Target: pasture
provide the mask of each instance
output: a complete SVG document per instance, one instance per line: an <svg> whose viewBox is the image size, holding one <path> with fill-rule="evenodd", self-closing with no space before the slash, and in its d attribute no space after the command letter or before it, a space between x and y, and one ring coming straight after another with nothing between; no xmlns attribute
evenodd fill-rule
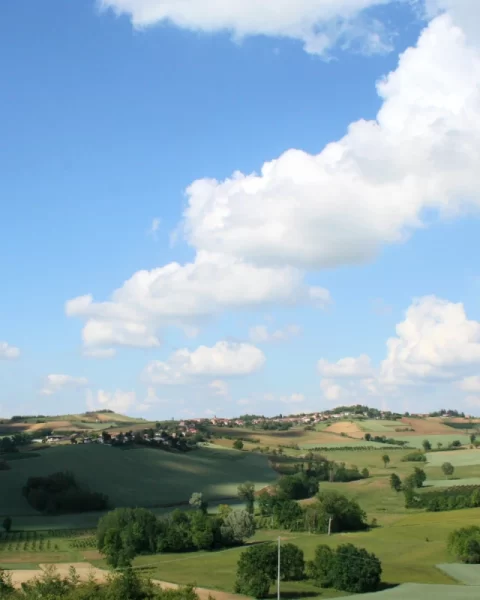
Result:
<svg viewBox="0 0 480 600"><path fill-rule="evenodd" d="M111 446L93 445L70 445L54 447L42 452L39 457L12 462L10 470L2 472L2 489L8 489L9 493L0 495L0 516L39 515L28 504L20 492L29 476L43 476L59 471L69 470L75 474L79 482L92 490L107 494L113 506L134 506L159 507L187 502L194 491L203 492L206 498L213 502L236 495L238 485L248 480L253 482L259 490L277 479L277 474L270 468L267 458L261 455L224 449L204 448L188 453L170 452L148 448L125 450Z"/></svg>
<svg viewBox="0 0 480 600"><path fill-rule="evenodd" d="M440 452L427 453L427 459L429 467L439 467L446 462L450 462L455 467L462 467L480 465L480 449L476 449L474 450L460 450Z"/></svg>

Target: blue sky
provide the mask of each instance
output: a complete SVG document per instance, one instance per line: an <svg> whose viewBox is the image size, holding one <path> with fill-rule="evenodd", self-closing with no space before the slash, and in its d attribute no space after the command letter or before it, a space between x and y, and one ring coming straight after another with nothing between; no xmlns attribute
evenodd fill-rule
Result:
<svg viewBox="0 0 480 600"><path fill-rule="evenodd" d="M203 0L109 0L84 2L5 0L0 7L2 94L0 147L1 251L0 340L0 416L22 413L63 413L106 408L153 417L228 415L255 412L270 414L319 410L338 404L358 402L398 410L427 410L449 405L476 414L480 405L480 329L478 247L480 188L475 176L480 152L480 10L465 0L431 0L415 3L368 0L300 0L294 12L285 3L227 0L218 8Z"/></svg>

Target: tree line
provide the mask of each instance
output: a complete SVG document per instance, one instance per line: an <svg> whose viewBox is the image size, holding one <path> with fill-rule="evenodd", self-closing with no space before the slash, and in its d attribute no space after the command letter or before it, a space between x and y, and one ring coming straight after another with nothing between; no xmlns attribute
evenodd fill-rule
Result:
<svg viewBox="0 0 480 600"><path fill-rule="evenodd" d="M23 488L22 492L28 503L37 511L49 514L96 511L105 510L110 506L106 495L81 488L71 472L58 472L45 477L30 477Z"/></svg>
<svg viewBox="0 0 480 600"><path fill-rule="evenodd" d="M110 576L106 583L101 584L91 579L85 582L80 582L79 577L74 568L70 568L69 577L62 577L52 568L47 568L42 576L22 585L20 590L15 589L10 578L5 571L0 570L0 598L8 600L120 600L200 600L193 587L189 586L177 589L164 589L153 584L149 579L140 577L131 569Z"/></svg>

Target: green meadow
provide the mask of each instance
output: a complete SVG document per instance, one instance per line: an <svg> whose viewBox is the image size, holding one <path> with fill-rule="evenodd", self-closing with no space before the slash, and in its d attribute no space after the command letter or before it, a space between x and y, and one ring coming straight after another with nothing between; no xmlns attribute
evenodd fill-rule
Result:
<svg viewBox="0 0 480 600"><path fill-rule="evenodd" d="M107 494L113 506L134 506L157 507L187 502L194 491L202 492L209 500L214 501L236 496L238 485L249 479L259 488L269 485L278 477L265 456L225 449L204 448L188 453L166 452L158 449L142 448L128 450L107 446L93 444L89 445L69 445L53 447L43 451L36 458L14 461L10 464L10 470L1 473L2 489L9 492L0 494L0 515L39 515L28 504L21 494L22 488L29 476L43 476L59 471L72 471L80 483L95 491ZM83 514L77 519L82 522Z"/></svg>

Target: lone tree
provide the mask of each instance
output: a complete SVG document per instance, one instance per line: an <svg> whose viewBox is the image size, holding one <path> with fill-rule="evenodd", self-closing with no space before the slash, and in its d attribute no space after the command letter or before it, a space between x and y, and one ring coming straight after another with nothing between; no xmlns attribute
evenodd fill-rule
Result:
<svg viewBox="0 0 480 600"><path fill-rule="evenodd" d="M418 488L422 487L424 482L427 478L426 474L424 470L418 467L414 467L414 472L412 476L415 483L415 487Z"/></svg>
<svg viewBox="0 0 480 600"><path fill-rule="evenodd" d="M11 517L6 517L3 521L2 525L4 529L7 533L10 532L12 524L12 520Z"/></svg>
<svg viewBox="0 0 480 600"><path fill-rule="evenodd" d="M191 497L189 501L190 506L194 508L198 509L205 514L207 513L208 509L208 504L203 498L203 494L199 492L194 492Z"/></svg>
<svg viewBox="0 0 480 600"><path fill-rule="evenodd" d="M255 487L253 483L249 482L245 482L245 483L238 486L237 490L239 498L246 503L246 509L249 514L254 514L255 492Z"/></svg>
<svg viewBox="0 0 480 600"><path fill-rule="evenodd" d="M236 439L233 444L233 448L237 450L242 450L244 446L243 441L239 439Z"/></svg>
<svg viewBox="0 0 480 600"><path fill-rule="evenodd" d="M441 467L442 471L446 477L447 479L453 475L454 471L455 470L453 465L451 463L447 462L444 462Z"/></svg>
<svg viewBox="0 0 480 600"><path fill-rule="evenodd" d="M400 477L395 473L392 473L390 477L390 485L393 490L397 492L401 491L402 485Z"/></svg>
<svg viewBox="0 0 480 600"><path fill-rule="evenodd" d="M385 469L390 462L390 459L388 455L386 454L385 453L382 457L382 460L384 464Z"/></svg>
<svg viewBox="0 0 480 600"><path fill-rule="evenodd" d="M365 441L371 441L371 439L372 437L370 433L366 433L364 436Z"/></svg>
<svg viewBox="0 0 480 600"><path fill-rule="evenodd" d="M471 444L474 444L476 440L476 434L472 433L471 435L470 433L470 440Z"/></svg>
<svg viewBox="0 0 480 600"><path fill-rule="evenodd" d="M422 445L425 451L426 452L430 451L432 447L430 442L428 439L424 439L426 440L423 440Z"/></svg>

